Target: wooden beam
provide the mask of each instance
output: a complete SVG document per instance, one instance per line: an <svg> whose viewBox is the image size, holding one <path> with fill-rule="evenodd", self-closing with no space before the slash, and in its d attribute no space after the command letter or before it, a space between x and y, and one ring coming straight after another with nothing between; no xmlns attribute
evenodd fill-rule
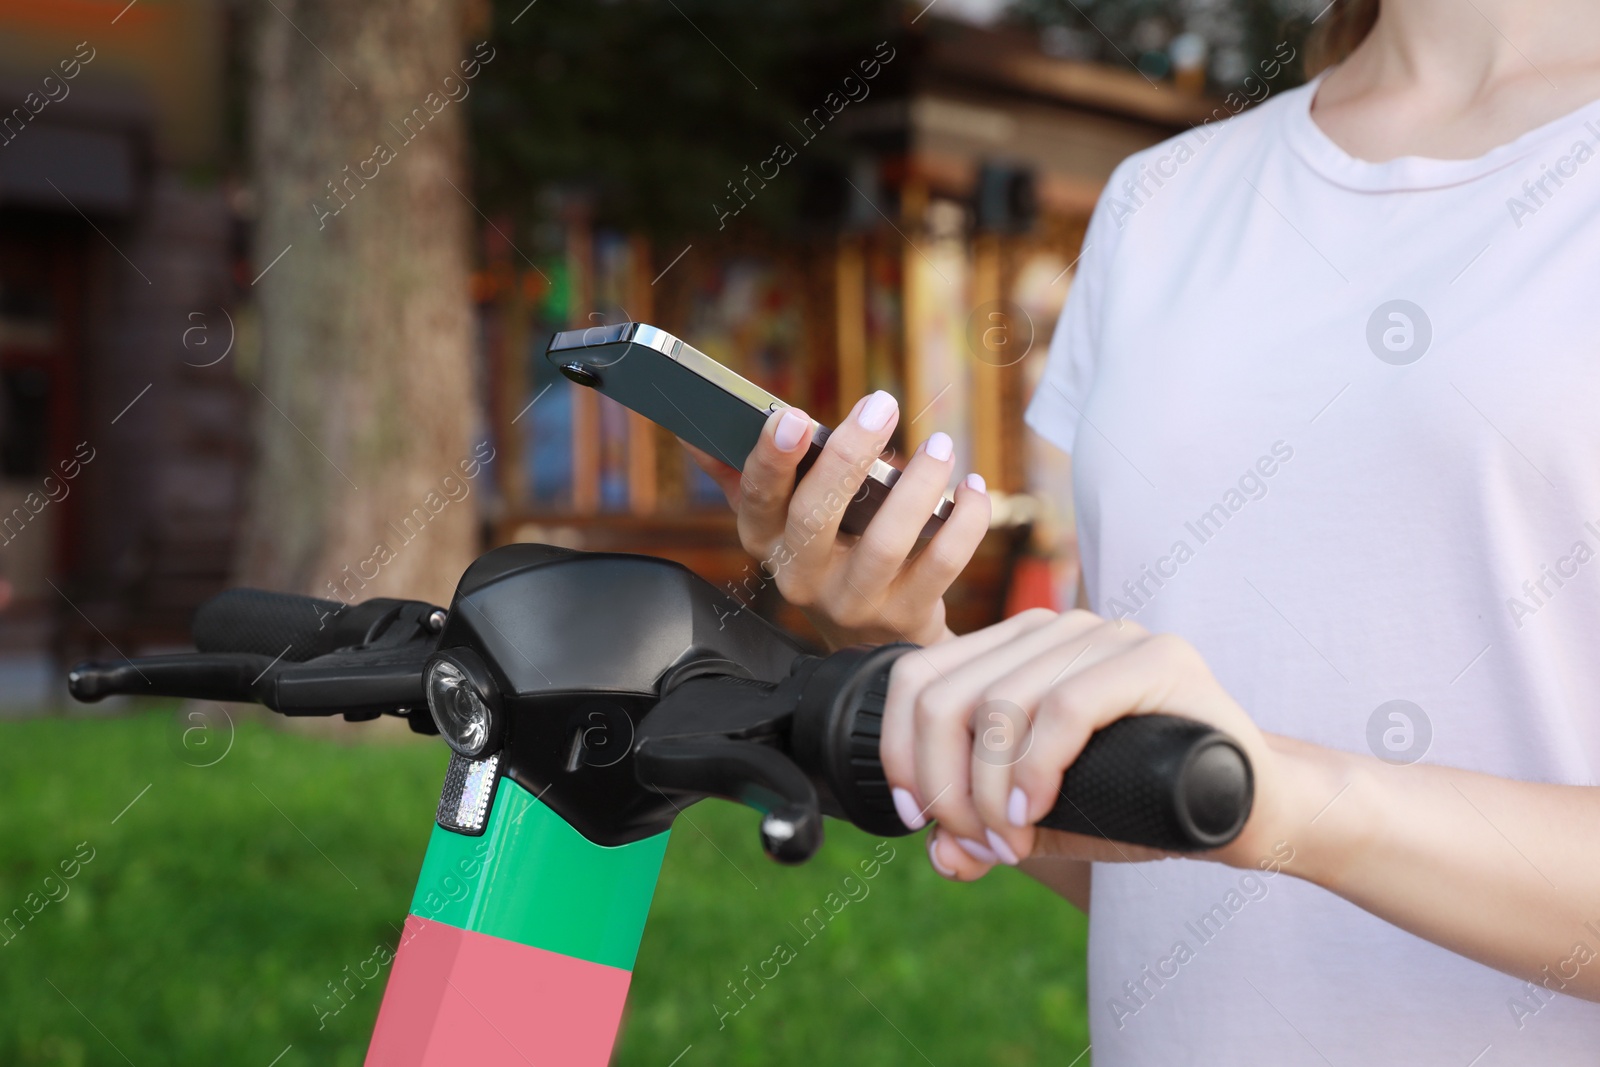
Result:
<svg viewBox="0 0 1600 1067"><path fill-rule="evenodd" d="M657 436L655 424L637 412L628 411L627 474L629 512L642 516L654 515L658 507L657 457ZM654 322L651 245L647 237L635 234L630 240L628 309L637 322Z"/></svg>
<svg viewBox="0 0 1600 1067"><path fill-rule="evenodd" d="M1165 84L1156 84L1136 71L1096 63L1068 62L1041 53L1035 46L1011 34L968 30L953 35L927 35L926 76L931 79L958 79L999 89L1032 94L1057 103L1098 110L1115 116L1160 124L1177 131L1212 118L1226 118L1232 113L1220 99L1192 95Z"/></svg>
<svg viewBox="0 0 1600 1067"><path fill-rule="evenodd" d="M923 234L929 199L927 186L915 176L909 176L901 186L901 229L910 236L903 242L901 281L902 300L901 403L901 433L908 449L915 447L909 439L908 423L934 399L927 385L921 357L923 349L923 325L926 320L923 305L924 287L915 282L924 265L923 254L913 242Z"/></svg>
<svg viewBox="0 0 1600 1067"><path fill-rule="evenodd" d="M572 508L576 514L593 514L599 510L601 453L599 395L587 388L574 388L570 390L572 398ZM592 309L595 288L593 238L586 212L574 210L568 214L566 230L568 259L570 267L572 300L570 305L569 326L576 328L588 325L587 315Z"/></svg>
<svg viewBox="0 0 1600 1067"><path fill-rule="evenodd" d="M838 425L858 399L866 393L868 381L866 358L866 281L864 241L861 235L844 235L839 238L835 258L835 299L837 358L837 412L834 425Z"/></svg>
<svg viewBox="0 0 1600 1067"><path fill-rule="evenodd" d="M971 356L971 418L973 467L989 484L998 488L1002 485L1003 442L1002 375L1021 373L1018 367L1008 366L1007 346L1014 327L1008 305L1003 302L1001 241L997 234L980 232L973 237L973 266L971 300L979 319L969 326L967 338Z"/></svg>

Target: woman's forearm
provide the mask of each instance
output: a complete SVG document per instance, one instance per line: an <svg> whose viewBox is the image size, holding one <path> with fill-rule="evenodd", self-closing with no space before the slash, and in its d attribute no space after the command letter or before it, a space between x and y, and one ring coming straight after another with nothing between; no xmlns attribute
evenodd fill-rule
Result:
<svg viewBox="0 0 1600 1067"><path fill-rule="evenodd" d="M1479 962L1561 992L1600 1001L1600 849L1600 789L1514 781L1445 767L1415 765L1404 767L1277 737L1270 740L1294 769L1328 798L1308 819L1284 827L1295 856L1283 869L1322 886L1401 928Z"/></svg>
<svg viewBox="0 0 1600 1067"><path fill-rule="evenodd" d="M1047 855L1027 858L1021 861L1019 868L1031 877L1056 893L1072 904L1085 914L1089 913L1092 866L1091 862Z"/></svg>

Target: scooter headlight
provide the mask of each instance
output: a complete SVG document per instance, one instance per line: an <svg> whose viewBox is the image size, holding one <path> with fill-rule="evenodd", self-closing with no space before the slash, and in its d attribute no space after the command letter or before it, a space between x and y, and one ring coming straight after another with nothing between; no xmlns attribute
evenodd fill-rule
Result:
<svg viewBox="0 0 1600 1067"><path fill-rule="evenodd" d="M480 659L468 649L453 649L435 654L428 663L425 675L425 693L431 715L440 733L454 751L469 759L477 760L499 748L501 728L497 690Z"/></svg>

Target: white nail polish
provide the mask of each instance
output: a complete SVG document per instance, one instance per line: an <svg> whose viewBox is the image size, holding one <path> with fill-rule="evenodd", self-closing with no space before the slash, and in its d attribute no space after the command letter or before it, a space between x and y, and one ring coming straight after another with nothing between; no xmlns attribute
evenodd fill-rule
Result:
<svg viewBox="0 0 1600 1067"><path fill-rule="evenodd" d="M779 449L786 452L792 450L799 444L809 425L809 419L802 413L790 408L781 416L774 433L774 442Z"/></svg>
<svg viewBox="0 0 1600 1067"><path fill-rule="evenodd" d="M889 393L879 390L866 398L857 415L857 422L864 429L874 432L881 430L886 426L897 407L895 400Z"/></svg>
<svg viewBox="0 0 1600 1067"><path fill-rule="evenodd" d="M898 816L906 827L913 831L921 829L926 823L926 818L922 813L916 800L908 790L900 787L894 787L891 793L894 806Z"/></svg>
<svg viewBox="0 0 1600 1067"><path fill-rule="evenodd" d="M953 441L949 436L941 431L933 434L924 445L924 450L929 457L942 462L950 459L953 454Z"/></svg>
<svg viewBox="0 0 1600 1067"><path fill-rule="evenodd" d="M957 844L974 859L987 864L994 864L1000 861L996 853L986 846L974 840L961 837L955 837Z"/></svg>
<svg viewBox="0 0 1600 1067"><path fill-rule="evenodd" d="M1009 844L992 829L986 829L986 838L990 847L998 859L1003 863L1010 866L1017 866L1019 858Z"/></svg>
<svg viewBox="0 0 1600 1067"><path fill-rule="evenodd" d="M969 488L981 493L986 493L986 483L984 478L980 474L973 472L966 477L964 484Z"/></svg>
<svg viewBox="0 0 1600 1067"><path fill-rule="evenodd" d="M1028 798L1020 787L1013 787L1008 798L1007 811L1007 820L1012 826L1020 828L1027 826Z"/></svg>

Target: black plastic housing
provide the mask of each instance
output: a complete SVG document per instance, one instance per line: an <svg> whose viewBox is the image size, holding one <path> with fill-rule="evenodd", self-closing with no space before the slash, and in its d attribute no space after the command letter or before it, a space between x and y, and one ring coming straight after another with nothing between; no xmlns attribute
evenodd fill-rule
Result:
<svg viewBox="0 0 1600 1067"><path fill-rule="evenodd" d="M785 678L801 650L792 639L750 611L730 611L725 595L681 565L654 557L577 552L544 545L520 544L495 549L481 557L462 576L438 647L469 646L478 649L500 689L505 722L502 772L537 796L586 837L602 845L624 844L667 829L681 808L712 791L671 795L640 783L633 751L638 725L656 703L668 672L702 661L721 663L721 669L774 685Z"/></svg>

